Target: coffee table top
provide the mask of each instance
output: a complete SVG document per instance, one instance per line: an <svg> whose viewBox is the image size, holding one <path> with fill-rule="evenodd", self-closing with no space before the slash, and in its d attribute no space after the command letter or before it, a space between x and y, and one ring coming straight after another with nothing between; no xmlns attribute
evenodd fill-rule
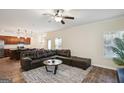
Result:
<svg viewBox="0 0 124 93"><path fill-rule="evenodd" d="M43 62L45 65L52 66L58 65L62 64L62 60L56 59L48 59L50 60L46 60Z"/></svg>

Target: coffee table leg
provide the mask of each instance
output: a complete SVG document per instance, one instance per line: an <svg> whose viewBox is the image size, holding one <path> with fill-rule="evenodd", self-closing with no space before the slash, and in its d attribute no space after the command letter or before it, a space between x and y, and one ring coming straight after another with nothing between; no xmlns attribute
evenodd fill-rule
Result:
<svg viewBox="0 0 124 93"><path fill-rule="evenodd" d="M58 65L56 65L54 71L54 73L55 75L58 68Z"/></svg>
<svg viewBox="0 0 124 93"><path fill-rule="evenodd" d="M47 66L45 66L47 73L48 71Z"/></svg>
<svg viewBox="0 0 124 93"><path fill-rule="evenodd" d="M47 72L54 72L49 70L48 70L47 66L45 66Z"/></svg>

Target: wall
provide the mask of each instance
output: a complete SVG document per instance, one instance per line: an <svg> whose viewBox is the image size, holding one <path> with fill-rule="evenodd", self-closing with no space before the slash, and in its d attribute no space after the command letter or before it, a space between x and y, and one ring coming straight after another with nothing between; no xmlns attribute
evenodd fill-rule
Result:
<svg viewBox="0 0 124 93"><path fill-rule="evenodd" d="M55 46L54 43L54 39L57 37L62 37L62 41L63 41L62 47L65 49L71 49L72 53L73 56L77 56L81 57L90 58L92 59L92 64L103 67L112 69L116 69L117 65L115 65L111 59L104 58L104 51L103 36L104 32L117 31L124 31L124 17L120 17L122 18L119 18L108 20L98 22L89 24L83 25L78 26L67 29L60 30L58 31L48 32L47 35L47 39L51 39L52 41L52 48L56 47Z"/></svg>
<svg viewBox="0 0 124 93"><path fill-rule="evenodd" d="M41 32L39 35L39 32L33 32L32 35L31 40L31 44L29 45L25 45L26 48L42 48L41 39ZM1 29L0 27L0 35L7 36L16 36L18 35L14 32L17 32L13 30L12 32L10 29L5 29L7 28ZM17 48L17 45L5 45L4 48L6 49L10 48L9 49L13 48Z"/></svg>

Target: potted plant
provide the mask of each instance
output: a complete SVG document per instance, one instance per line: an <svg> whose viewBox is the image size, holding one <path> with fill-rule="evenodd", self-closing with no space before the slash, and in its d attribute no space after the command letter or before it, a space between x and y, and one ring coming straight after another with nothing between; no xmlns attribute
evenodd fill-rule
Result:
<svg viewBox="0 0 124 93"><path fill-rule="evenodd" d="M113 58L113 60L117 65L124 66L124 36L121 40L121 38L115 38L114 41L115 46L113 46L111 47L113 52L116 54L116 57Z"/></svg>
<svg viewBox="0 0 124 93"><path fill-rule="evenodd" d="M115 46L112 46L112 50L116 55L117 56L113 58L114 62L118 65L120 66L124 66L124 34L122 39L120 38L115 38L114 41ZM117 76L118 78L117 79L119 83L124 83L124 68L117 68Z"/></svg>

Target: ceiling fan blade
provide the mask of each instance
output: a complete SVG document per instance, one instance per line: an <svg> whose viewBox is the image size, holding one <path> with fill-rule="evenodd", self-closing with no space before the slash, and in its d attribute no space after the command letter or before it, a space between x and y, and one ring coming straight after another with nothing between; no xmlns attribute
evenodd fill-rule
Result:
<svg viewBox="0 0 124 93"><path fill-rule="evenodd" d="M55 16L57 16L59 14L59 10L57 10Z"/></svg>
<svg viewBox="0 0 124 93"><path fill-rule="evenodd" d="M62 24L66 24L65 23L62 19L61 22Z"/></svg>
<svg viewBox="0 0 124 93"><path fill-rule="evenodd" d="M64 16L62 17L65 19L70 19L74 20L74 17Z"/></svg>
<svg viewBox="0 0 124 93"><path fill-rule="evenodd" d="M53 16L55 16L53 14L45 13L41 15Z"/></svg>

